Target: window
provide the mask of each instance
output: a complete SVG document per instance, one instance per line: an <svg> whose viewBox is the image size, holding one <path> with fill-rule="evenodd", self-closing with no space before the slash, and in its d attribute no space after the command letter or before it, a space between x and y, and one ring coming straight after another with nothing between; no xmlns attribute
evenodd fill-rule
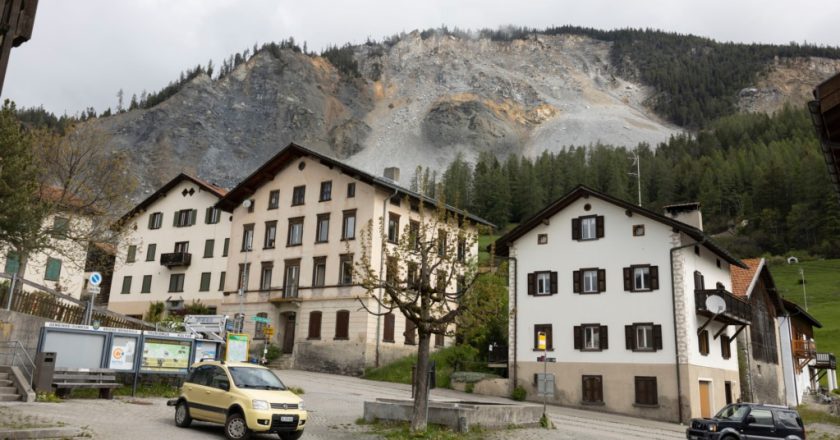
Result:
<svg viewBox="0 0 840 440"><path fill-rule="evenodd" d="M395 342L394 336L395 318L395 313L389 313L384 316L383 342L388 342L392 343Z"/></svg>
<svg viewBox="0 0 840 440"><path fill-rule="evenodd" d="M340 263L339 284L344 285L348 285L352 284L353 280L353 254L345 254L340 256Z"/></svg>
<svg viewBox="0 0 840 440"><path fill-rule="evenodd" d="M293 188L292 206L304 205L305 200L305 192L306 186L298 186Z"/></svg>
<svg viewBox="0 0 840 440"><path fill-rule="evenodd" d="M196 218L197 210L191 209L182 210L176 211L173 221L173 226L178 227L186 227L191 226L195 224Z"/></svg>
<svg viewBox="0 0 840 440"><path fill-rule="evenodd" d="M146 259L146 261L154 261L156 257L156 244L152 243L147 246Z"/></svg>
<svg viewBox="0 0 840 440"><path fill-rule="evenodd" d="M244 224L243 227L242 252L246 252L252 249L254 233L254 224Z"/></svg>
<svg viewBox="0 0 840 440"><path fill-rule="evenodd" d="M604 236L604 216L585 216L572 219L572 238L579 241L590 240L595 240Z"/></svg>
<svg viewBox="0 0 840 440"><path fill-rule="evenodd" d="M624 276L624 290L633 292L659 290L658 273L658 266L639 265L623 268Z"/></svg>
<svg viewBox="0 0 840 440"><path fill-rule="evenodd" d="M139 293L150 293L151 289L152 275L144 275L142 281L141 292Z"/></svg>
<svg viewBox="0 0 840 440"><path fill-rule="evenodd" d="M410 248L416 251L420 250L420 222L412 220L409 223L409 232Z"/></svg>
<svg viewBox="0 0 840 440"><path fill-rule="evenodd" d="M658 405L657 381L656 377L645 377L635 376L635 403L639 405Z"/></svg>
<svg viewBox="0 0 840 440"><path fill-rule="evenodd" d="M390 198L390 204L394 205L398 207L401 205L401 200L399 196L395 196Z"/></svg>
<svg viewBox="0 0 840 440"><path fill-rule="evenodd" d="M255 209L254 199L249 199L249 204L247 208L247 212L249 213L253 213Z"/></svg>
<svg viewBox="0 0 840 440"><path fill-rule="evenodd" d="M730 338L728 335L720 335L721 350L721 354L724 359L731 359Z"/></svg>
<svg viewBox="0 0 840 440"><path fill-rule="evenodd" d="M557 282L557 272L542 271L540 272L528 273L528 295L548 295L557 293L558 289Z"/></svg>
<svg viewBox="0 0 840 440"><path fill-rule="evenodd" d="M350 211L343 211L342 234L342 240L351 240L355 239L356 213L355 209Z"/></svg>
<svg viewBox="0 0 840 440"><path fill-rule="evenodd" d="M50 234L54 237L66 237L69 229L69 218L56 216L53 220L53 226Z"/></svg>
<svg viewBox="0 0 840 440"><path fill-rule="evenodd" d="M634 225L632 228L633 236L644 236L645 234L645 225Z"/></svg>
<svg viewBox="0 0 840 440"><path fill-rule="evenodd" d="M608 337L607 326L603 326L598 324L584 324L579 326L575 326L573 334L574 338L574 349L585 351L599 351L608 349Z"/></svg>
<svg viewBox="0 0 840 440"><path fill-rule="evenodd" d="M219 223L221 211L217 208L212 206L206 209L205 216L205 224L215 224Z"/></svg>
<svg viewBox="0 0 840 440"><path fill-rule="evenodd" d="M774 425L772 414L770 410L761 409L757 409L753 408L750 412L750 416L751 416L756 420L751 425L761 425L766 426L773 427Z"/></svg>
<svg viewBox="0 0 840 440"><path fill-rule="evenodd" d="M349 318L350 312L346 310L340 310L336 312L336 321L335 338L333 339L340 340L345 340L349 339Z"/></svg>
<svg viewBox="0 0 840 440"><path fill-rule="evenodd" d="M272 249L275 247L276 239L277 225L277 221L269 221L265 223L265 230L264 245L264 249Z"/></svg>
<svg viewBox="0 0 840 440"><path fill-rule="evenodd" d="M214 239L208 239L205 242L203 258L211 258L213 257L214 249L214 245L215 243Z"/></svg>
<svg viewBox="0 0 840 440"><path fill-rule="evenodd" d="M388 224L388 228L387 232L388 234L387 238L388 242L393 243L397 243L399 234L399 221L400 215L393 213L389 213Z"/></svg>
<svg viewBox="0 0 840 440"><path fill-rule="evenodd" d="M6 257L6 262L4 270L5 272L10 274L17 273L20 268L20 260L18 254L13 252L9 252Z"/></svg>
<svg viewBox="0 0 840 440"><path fill-rule="evenodd" d="M250 267L251 263L245 264L239 264L239 270L237 282L237 289L242 289L243 292L248 290L249 278Z"/></svg>
<svg viewBox="0 0 840 440"><path fill-rule="evenodd" d="M320 214L317 216L316 235L316 243L324 243L328 242L329 236L330 213Z"/></svg>
<svg viewBox="0 0 840 440"><path fill-rule="evenodd" d="M161 228L162 224L163 217L163 213L159 212L156 212L149 215L148 229L152 230Z"/></svg>
<svg viewBox="0 0 840 440"><path fill-rule="evenodd" d="M299 258L294 260L287 260L286 264L284 286L284 290L283 294L285 298L294 298L298 296L299 279L300 271L300 262Z"/></svg>
<svg viewBox="0 0 840 440"><path fill-rule="evenodd" d="M587 269L582 269L573 272L573 292L587 294L598 293L606 291L606 282L605 269L589 268Z"/></svg>
<svg viewBox="0 0 840 440"><path fill-rule="evenodd" d="M553 343L552 324L535 324L534 327L534 344L533 346L534 350L540 350L539 345L539 333L544 331L546 340L546 351L553 351Z"/></svg>
<svg viewBox="0 0 840 440"><path fill-rule="evenodd" d="M289 219L288 233L287 246L296 246L302 244L303 228L304 217L298 217Z"/></svg>
<svg viewBox="0 0 840 440"><path fill-rule="evenodd" d="M255 322L254 339L266 339L265 331L266 323L259 321ZM264 312L261 312L256 314L257 317L262 318L268 318L268 314Z"/></svg>
<svg viewBox="0 0 840 440"><path fill-rule="evenodd" d="M582 378L582 399L583 403L603 403L603 387L602 376L598 375L584 375Z"/></svg>
<svg viewBox="0 0 840 440"><path fill-rule="evenodd" d="M318 311L312 311L309 315L309 321L308 334L307 339L313 340L317 340L321 339L321 330L322 312Z"/></svg>
<svg viewBox="0 0 840 440"><path fill-rule="evenodd" d="M458 239L457 248L457 261L462 263L465 261L466 257L466 239L464 238L460 238Z"/></svg>
<svg viewBox="0 0 840 440"><path fill-rule="evenodd" d="M271 210L278 209L279 205L279 199L280 191L278 190L273 190L269 192L268 210Z"/></svg>
<svg viewBox="0 0 840 440"><path fill-rule="evenodd" d="M230 239L225 237L223 245L222 257L227 257L229 252L229 243Z"/></svg>
<svg viewBox="0 0 840 440"><path fill-rule="evenodd" d="M320 189L319 197L319 201L327 201L331 200L331 196L332 182L330 181L321 182Z"/></svg>
<svg viewBox="0 0 840 440"><path fill-rule="evenodd" d="M189 242L184 241L186 242L176 242L175 245L174 249L174 253L188 253L189 251Z"/></svg>
<svg viewBox="0 0 840 440"><path fill-rule="evenodd" d="M704 277L701 272L695 270L694 275L694 286L695 290L705 290L705 286Z"/></svg>
<svg viewBox="0 0 840 440"><path fill-rule="evenodd" d="M263 262L261 265L260 289L264 291L270 290L271 286L271 281L273 269L273 262Z"/></svg>
<svg viewBox="0 0 840 440"><path fill-rule="evenodd" d="M325 285L326 267L326 257L313 257L313 279L312 283L313 287L322 287Z"/></svg>
<svg viewBox="0 0 840 440"><path fill-rule="evenodd" d="M439 229L437 237L437 252L438 256L445 257L447 252L447 234L445 230Z"/></svg>
<svg viewBox="0 0 840 440"><path fill-rule="evenodd" d="M708 330L702 330L698 335L698 340L699 350L700 354L705 356L709 354L709 334Z"/></svg>
<svg viewBox="0 0 840 440"><path fill-rule="evenodd" d="M662 334L661 325L655 325L652 323L633 323L635 324L625 326L626 349L636 351L654 351L662 349Z"/></svg>
<svg viewBox="0 0 840 440"><path fill-rule="evenodd" d="M130 293L132 278L131 276L124 276L122 284L121 293L122 294L128 294Z"/></svg>
<svg viewBox="0 0 840 440"><path fill-rule="evenodd" d="M137 246L135 245L129 245L128 250L126 258L126 263L131 263L135 262L136 258L136 254Z"/></svg>
<svg viewBox="0 0 840 440"><path fill-rule="evenodd" d="M218 290L220 291L224 291L225 287L226 272L224 271L223 270L220 274L220 277Z"/></svg>
<svg viewBox="0 0 840 440"><path fill-rule="evenodd" d="M210 289L211 277L211 273L209 272L203 272L202 274L201 272L199 292L208 292Z"/></svg>
<svg viewBox="0 0 840 440"><path fill-rule="evenodd" d="M356 191L355 183L352 182L347 184L347 198L351 198L355 197L355 189Z"/></svg>
<svg viewBox="0 0 840 440"><path fill-rule="evenodd" d="M538 245L544 245L548 243L548 234L538 234Z"/></svg>
<svg viewBox="0 0 840 440"><path fill-rule="evenodd" d="M396 256L388 256L386 260L385 271L386 269L386 283L393 286L399 284L398 273L398 261ZM442 288L437 290L442 291Z"/></svg>
<svg viewBox="0 0 840 440"><path fill-rule="evenodd" d="M45 274L44 279L50 281L58 281L60 277L62 263L61 259L49 258L47 260Z"/></svg>
<svg viewBox="0 0 840 440"><path fill-rule="evenodd" d="M169 292L183 292L185 278L185 274L171 274L170 277L169 288Z"/></svg>
<svg viewBox="0 0 840 440"><path fill-rule="evenodd" d="M420 280L419 269L417 262L407 262L406 280L406 284L409 289L418 289Z"/></svg>
<svg viewBox="0 0 840 440"><path fill-rule="evenodd" d="M404 341L404 345L416 345L416 324L412 321L408 319L405 320Z"/></svg>
<svg viewBox="0 0 840 440"><path fill-rule="evenodd" d="M439 333L435 333L434 336L434 346L437 347L443 347L444 345L444 335Z"/></svg>

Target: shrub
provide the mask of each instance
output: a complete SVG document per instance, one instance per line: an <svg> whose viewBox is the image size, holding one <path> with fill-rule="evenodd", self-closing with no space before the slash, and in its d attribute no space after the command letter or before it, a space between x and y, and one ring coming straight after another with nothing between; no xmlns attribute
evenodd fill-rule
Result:
<svg viewBox="0 0 840 440"><path fill-rule="evenodd" d="M474 383L467 383L465 386L465 392L468 393L473 393L474 391Z"/></svg>
<svg viewBox="0 0 840 440"><path fill-rule="evenodd" d="M266 353L265 357L268 362L271 362L280 357L281 351L279 347L277 345L273 344L269 344L267 347Z"/></svg>
<svg viewBox="0 0 840 440"><path fill-rule="evenodd" d="M516 401L524 401L527 395L527 391L521 386L516 386L511 394L511 398Z"/></svg>

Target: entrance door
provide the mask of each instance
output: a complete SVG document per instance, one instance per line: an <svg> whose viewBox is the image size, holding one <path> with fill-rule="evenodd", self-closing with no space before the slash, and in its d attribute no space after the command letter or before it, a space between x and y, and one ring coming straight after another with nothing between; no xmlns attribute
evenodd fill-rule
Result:
<svg viewBox="0 0 840 440"><path fill-rule="evenodd" d="M295 313L290 313L285 315L285 323L283 341L283 348L282 352L286 354L291 354L293 350L295 334Z"/></svg>
<svg viewBox="0 0 840 440"><path fill-rule="evenodd" d="M700 399L701 417L706 418L711 418L711 383L708 381L699 381L699 388L700 392L699 395Z"/></svg>

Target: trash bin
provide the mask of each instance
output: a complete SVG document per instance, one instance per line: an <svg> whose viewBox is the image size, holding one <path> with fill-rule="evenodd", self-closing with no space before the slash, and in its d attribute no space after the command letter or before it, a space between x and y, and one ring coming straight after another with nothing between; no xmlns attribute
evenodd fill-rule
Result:
<svg viewBox="0 0 840 440"><path fill-rule="evenodd" d="M35 368L33 384L35 391L39 393L43 392L48 393L52 392L52 383L55 369L57 353L53 352L42 352L37 354L35 360Z"/></svg>

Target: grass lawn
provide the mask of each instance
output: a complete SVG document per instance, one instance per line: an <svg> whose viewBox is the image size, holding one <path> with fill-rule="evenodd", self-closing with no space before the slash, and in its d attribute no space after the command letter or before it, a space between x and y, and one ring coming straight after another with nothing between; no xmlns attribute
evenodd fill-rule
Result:
<svg viewBox="0 0 840 440"><path fill-rule="evenodd" d="M799 268L803 269L806 282L805 287L807 295L808 312L822 323L823 327L815 329L815 339L818 352L832 352L836 355L840 355L840 259L833 260L818 260L803 262L796 264L785 264L771 265L770 270L779 293L787 300L794 302L804 307L805 303L802 286L800 280Z"/></svg>
<svg viewBox="0 0 840 440"><path fill-rule="evenodd" d="M487 250L488 245L489 245L506 233L519 225L514 223L507 225L502 231L496 231L492 234L485 235L481 235L478 237L479 253L479 266L486 266L490 258L490 254Z"/></svg>

